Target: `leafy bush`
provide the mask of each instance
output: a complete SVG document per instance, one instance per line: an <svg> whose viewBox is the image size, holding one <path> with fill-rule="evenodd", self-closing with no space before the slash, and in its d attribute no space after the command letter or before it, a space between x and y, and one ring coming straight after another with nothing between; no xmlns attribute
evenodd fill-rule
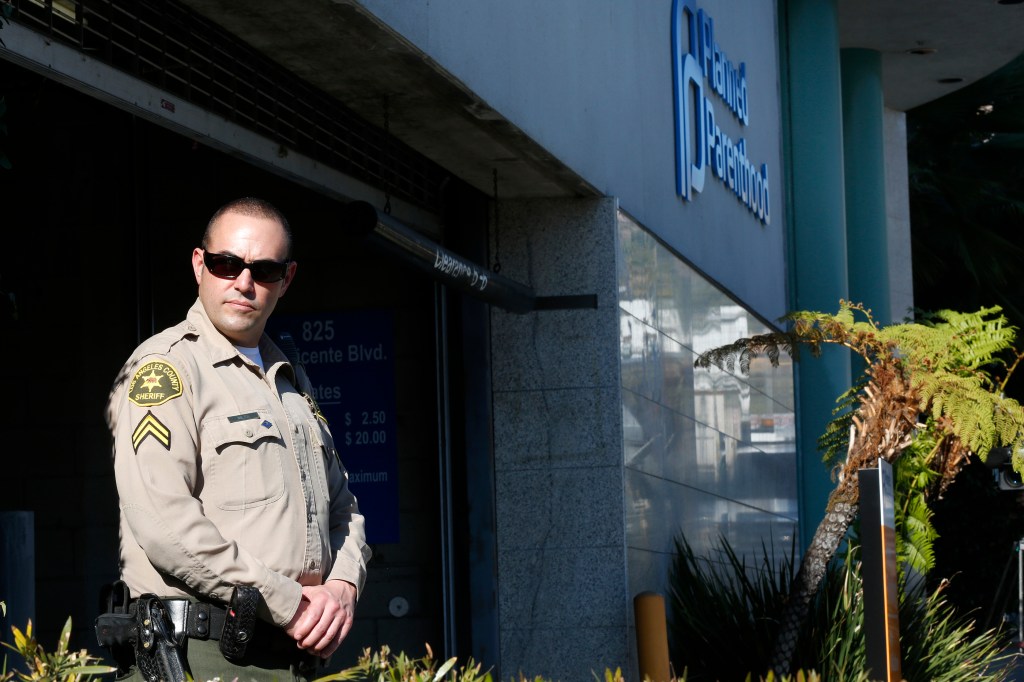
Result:
<svg viewBox="0 0 1024 682"><path fill-rule="evenodd" d="M755 565L747 565L746 559L738 556L725 539L720 540L714 561L697 556L685 537L676 538L674 557L669 576L670 592L668 602L671 655L677 670L686 669L691 682L723 680L745 680L750 673L759 674L767 671L778 622L794 573L794 546L782 561L776 561L771 551L764 547L762 559ZM814 653L810 656L798 656L797 665L811 670L816 663Z"/></svg>
<svg viewBox="0 0 1024 682"><path fill-rule="evenodd" d="M16 652L22 660L25 666L23 670L8 670L6 656L0 672L0 682L15 680L22 682L83 682L99 674L114 672L116 668L95 664L99 659L88 654L86 650L72 651L68 649L71 633L72 620L68 618L60 635L56 651L48 654L33 636L32 624L30 620L24 632L13 626L14 646L5 643L4 646Z"/></svg>
<svg viewBox="0 0 1024 682"><path fill-rule="evenodd" d="M670 571L670 645L676 669L687 669L691 682L703 680L745 680L767 669L793 566L792 553L779 562L765 549L757 567L748 567L723 538L720 542L719 563L696 556L684 537L676 541L676 556ZM972 620L958 613L945 600L942 588L930 593L900 591L900 611L902 670L904 678L913 682L950 682L969 679L1006 680L1008 672L1000 669L1002 637L996 630L979 631ZM862 578L855 546L828 567L824 586L813 604L812 618L801 634L795 664L808 671L817 668L828 682L867 682Z"/></svg>
<svg viewBox="0 0 1024 682"><path fill-rule="evenodd" d="M978 633L973 620L958 615L945 599L944 586L919 598L902 596L900 605L901 645L904 675L909 680L927 680L931 682L953 682L958 680L979 679L997 681L1009 679L1009 670L1000 670L1004 661L1001 651L1002 638L997 631L989 630Z"/></svg>
<svg viewBox="0 0 1024 682"><path fill-rule="evenodd" d="M418 659L409 658L403 651L394 655L386 644L377 652L365 649L357 665L333 675L321 678L314 682L361 680L377 682L494 682L490 671L481 671L482 665L470 659L462 667L456 667L457 660L454 656L445 661L438 667L428 643L426 655ZM603 682L626 682L620 669L605 669ZM518 677L512 678L512 682L551 682L540 675L530 679L520 672ZM684 678L678 680L674 679L667 682L686 682ZM601 681L595 673L594 678Z"/></svg>
<svg viewBox="0 0 1024 682"><path fill-rule="evenodd" d="M450 682L493 682L489 671L481 672L481 664L476 663L471 659L463 666L456 668L457 659L453 657L445 661L438 668L431 649L428 643L426 656L418 659L412 659L403 652L392 654L389 647L383 646L377 653L366 648L360 657L357 665L333 675L321 678L315 682L326 682L334 680L371 680L375 682L439 682L443 680Z"/></svg>

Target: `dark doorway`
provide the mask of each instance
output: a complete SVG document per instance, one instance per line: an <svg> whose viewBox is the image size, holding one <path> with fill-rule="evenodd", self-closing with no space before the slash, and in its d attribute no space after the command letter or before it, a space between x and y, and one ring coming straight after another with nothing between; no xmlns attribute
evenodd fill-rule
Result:
<svg viewBox="0 0 1024 682"><path fill-rule="evenodd" d="M283 315L370 309L387 310L393 315L398 449L400 542L377 545L355 629L334 662L350 666L363 647L385 643L417 655L425 642L442 643L441 495L439 482L435 285L346 237L335 201L12 64L0 60L0 94L7 102L7 136L0 136L0 145L13 167L0 172L0 288L5 306L0 309L0 426L3 430L0 509L34 512L35 567L7 557L2 569L33 571L36 585L34 626L42 646L52 648L68 615L74 619L72 646L95 649L91 631L100 585L117 577L117 503L103 412L111 380L139 340L182 319L196 295L189 259L210 214L226 201L243 195L260 196L277 205L292 221L299 275L278 310ZM407 608L398 618L388 606L397 595L406 600ZM3 622L3 632L26 624ZM20 595L0 595L10 606Z"/></svg>

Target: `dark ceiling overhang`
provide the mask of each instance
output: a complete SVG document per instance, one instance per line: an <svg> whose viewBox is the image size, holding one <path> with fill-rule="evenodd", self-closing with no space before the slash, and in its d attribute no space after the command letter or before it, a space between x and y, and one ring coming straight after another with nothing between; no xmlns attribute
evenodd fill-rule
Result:
<svg viewBox="0 0 1024 682"><path fill-rule="evenodd" d="M371 123L375 123L486 194L493 193L494 171L499 171L501 196L532 197L593 195L597 192L435 62L356 3L309 0L297 12L294 4L257 0L248 0L242 12L237 3L223 0L186 0L183 4L226 29L295 74L334 97Z"/></svg>
<svg viewBox="0 0 1024 682"><path fill-rule="evenodd" d="M586 196L600 193L472 92L466 85L353 0L307 0L297 12L295 4L266 0L248 0L242 9L230 0L182 0L183 4L231 32L284 67L345 104L368 121L387 128L393 135L483 192L492 194L497 171L502 197ZM839 0L840 46L873 49L882 53L884 98L890 109L907 110L948 93L990 73L1020 54L1024 5L1001 4L993 0Z"/></svg>
<svg viewBox="0 0 1024 682"><path fill-rule="evenodd" d="M894 110L905 111L943 96L990 74L1009 62L1024 51L1024 3L993 0L839 0L840 43L842 48L863 48L878 51L882 56L883 85L886 106Z"/></svg>

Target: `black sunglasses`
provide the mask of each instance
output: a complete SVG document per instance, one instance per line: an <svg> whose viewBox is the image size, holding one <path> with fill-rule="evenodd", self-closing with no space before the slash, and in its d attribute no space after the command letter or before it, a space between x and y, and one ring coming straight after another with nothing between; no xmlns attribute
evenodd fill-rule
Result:
<svg viewBox="0 0 1024 682"><path fill-rule="evenodd" d="M215 254L204 250L204 264L210 273L219 278L232 280L237 278L245 269L249 270L254 281L267 284L282 280L286 275L290 261L258 260L248 263L239 257L227 254Z"/></svg>

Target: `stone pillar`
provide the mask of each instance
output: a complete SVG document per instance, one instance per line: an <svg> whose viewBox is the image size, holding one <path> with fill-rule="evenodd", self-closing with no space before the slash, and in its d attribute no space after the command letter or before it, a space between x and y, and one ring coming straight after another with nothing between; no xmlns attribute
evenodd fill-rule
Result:
<svg viewBox="0 0 1024 682"><path fill-rule="evenodd" d="M886 192L885 204L887 221L890 300L890 312L895 323L910 315L914 306L912 254L909 200L909 180L907 148L906 113L886 108L883 112Z"/></svg>
<svg viewBox="0 0 1024 682"><path fill-rule="evenodd" d="M494 677L506 679L518 674L566 680L587 679L609 667L626 669L634 659L629 631L631 600L627 592L621 414L615 256L617 206L614 199L502 201L497 233L502 274L533 287L539 296L597 294L598 309L549 310L520 315L493 309L491 317L501 670Z"/></svg>

